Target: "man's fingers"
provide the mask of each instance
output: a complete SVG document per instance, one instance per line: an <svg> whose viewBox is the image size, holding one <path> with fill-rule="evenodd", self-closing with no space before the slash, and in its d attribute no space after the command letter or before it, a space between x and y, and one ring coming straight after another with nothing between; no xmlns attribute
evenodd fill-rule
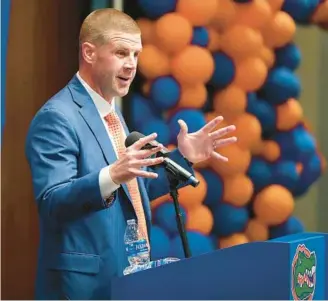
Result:
<svg viewBox="0 0 328 301"><path fill-rule="evenodd" d="M231 138L219 139L215 140L213 143L213 147L216 148L229 145L237 141L237 138L235 137L229 137Z"/></svg>
<svg viewBox="0 0 328 301"><path fill-rule="evenodd" d="M157 153L162 150L163 146L161 145L158 146L153 148L154 149L144 150L139 150L135 153L135 157L139 159L141 159L149 157Z"/></svg>
<svg viewBox="0 0 328 301"><path fill-rule="evenodd" d="M225 127L217 130L209 134L210 137L214 140L215 140L227 134L236 130L236 127L234 125L230 125L230 126Z"/></svg>
<svg viewBox="0 0 328 301"><path fill-rule="evenodd" d="M223 119L223 117L221 116L219 116L215 118L206 124L202 129L202 131L208 133L212 131Z"/></svg>
<svg viewBox="0 0 328 301"><path fill-rule="evenodd" d="M147 178L158 178L158 174L156 173L143 170L142 170L135 168L130 168L129 171L130 172L134 174L136 176Z"/></svg>
<svg viewBox="0 0 328 301"><path fill-rule="evenodd" d="M228 158L224 156L220 155L220 154L214 151L211 153L211 155L212 157L219 160L224 162L228 162Z"/></svg>
<svg viewBox="0 0 328 301"><path fill-rule="evenodd" d="M147 144L151 142L156 139L157 135L157 133L152 133L154 134L151 134L142 138L140 138L137 142L136 141L133 145L129 146L135 149L140 149L146 145Z"/></svg>
<svg viewBox="0 0 328 301"><path fill-rule="evenodd" d="M159 158L148 159L138 160L136 164L141 167L153 166L154 165L161 164L164 160L164 158L162 157L157 157Z"/></svg>

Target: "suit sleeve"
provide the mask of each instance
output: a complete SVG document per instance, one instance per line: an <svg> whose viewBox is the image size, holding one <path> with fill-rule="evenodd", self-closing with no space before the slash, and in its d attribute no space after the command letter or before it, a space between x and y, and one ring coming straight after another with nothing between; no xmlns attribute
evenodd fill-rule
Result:
<svg viewBox="0 0 328 301"><path fill-rule="evenodd" d="M99 183L99 170L79 178L78 171L79 143L75 132L64 114L55 109L47 109L38 113L31 125L26 142L26 154L31 170L32 175L34 192L40 214L42 218L49 218L58 221L69 221L80 217L89 212L101 210L109 205L102 199Z"/></svg>
<svg viewBox="0 0 328 301"><path fill-rule="evenodd" d="M157 179L146 179L145 185L147 190L150 201L169 193L169 181L168 181L165 169L162 167L158 168L157 167L154 171L159 174ZM191 165L182 155L178 149L173 150L175 151L170 152L169 157L171 159L188 171L192 174L194 175L194 171ZM179 189L189 184L188 182L179 185L178 188Z"/></svg>

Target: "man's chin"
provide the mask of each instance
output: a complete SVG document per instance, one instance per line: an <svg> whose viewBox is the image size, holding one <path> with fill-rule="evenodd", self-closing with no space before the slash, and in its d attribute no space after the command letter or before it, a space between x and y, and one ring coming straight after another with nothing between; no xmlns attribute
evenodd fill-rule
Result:
<svg viewBox="0 0 328 301"><path fill-rule="evenodd" d="M119 89L117 92L117 93L119 97L123 97L127 95L129 91L129 88L124 88L126 89Z"/></svg>

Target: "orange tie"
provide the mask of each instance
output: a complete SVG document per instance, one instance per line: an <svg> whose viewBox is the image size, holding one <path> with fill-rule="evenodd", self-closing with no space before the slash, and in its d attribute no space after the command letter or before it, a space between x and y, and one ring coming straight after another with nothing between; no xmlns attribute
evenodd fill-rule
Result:
<svg viewBox="0 0 328 301"><path fill-rule="evenodd" d="M143 236L147 241L149 247L149 242L147 232L147 228L146 221L141 198L136 177L134 179L126 183L129 192L131 197L133 206L138 220L138 225L141 232ZM126 136L122 125L119 116L114 111L105 116L105 117L109 130L113 138L115 145L115 147L119 157L124 153L126 149L124 143Z"/></svg>

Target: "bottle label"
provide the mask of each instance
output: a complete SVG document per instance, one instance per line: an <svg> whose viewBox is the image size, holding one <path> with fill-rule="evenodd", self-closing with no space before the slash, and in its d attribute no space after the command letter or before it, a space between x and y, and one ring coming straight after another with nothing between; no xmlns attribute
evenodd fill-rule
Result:
<svg viewBox="0 0 328 301"><path fill-rule="evenodd" d="M147 253L148 253L148 248L147 241L144 239L143 239L130 243L126 244L126 250L129 258L130 257L138 256L138 254Z"/></svg>

